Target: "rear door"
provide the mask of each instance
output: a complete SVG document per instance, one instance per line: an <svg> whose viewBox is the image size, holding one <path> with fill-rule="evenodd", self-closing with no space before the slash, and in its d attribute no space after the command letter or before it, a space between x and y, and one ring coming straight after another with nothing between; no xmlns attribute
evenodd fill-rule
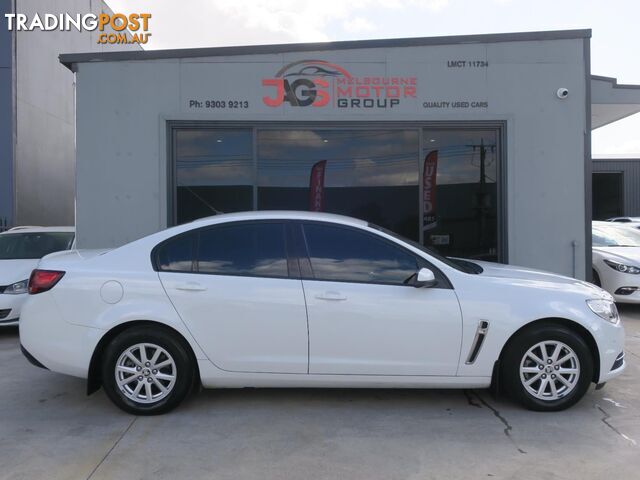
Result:
<svg viewBox="0 0 640 480"><path fill-rule="evenodd" d="M223 370L241 372L308 373L308 335L305 302L301 282L292 268L297 268L297 262L291 262L287 254L287 226L285 222L269 221L229 223L208 227L175 238L158 247L155 252L156 266L166 291L178 312L199 344L213 363Z"/></svg>

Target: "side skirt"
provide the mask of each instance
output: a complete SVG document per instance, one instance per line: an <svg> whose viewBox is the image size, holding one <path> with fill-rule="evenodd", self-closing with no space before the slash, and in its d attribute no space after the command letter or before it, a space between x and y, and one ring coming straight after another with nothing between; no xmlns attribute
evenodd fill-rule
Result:
<svg viewBox="0 0 640 480"><path fill-rule="evenodd" d="M488 388L491 384L491 377L470 377L418 376L337 375L301 374L252 373L234 372L225 372L215 368L209 361L198 361L203 388L367 388L432 388L436 389L459 388Z"/></svg>

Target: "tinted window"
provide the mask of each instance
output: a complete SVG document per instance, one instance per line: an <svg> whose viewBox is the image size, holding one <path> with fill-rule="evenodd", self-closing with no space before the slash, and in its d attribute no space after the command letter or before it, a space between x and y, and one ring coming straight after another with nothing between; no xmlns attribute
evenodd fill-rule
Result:
<svg viewBox="0 0 640 480"><path fill-rule="evenodd" d="M242 275L276 277L286 277L288 273L285 241L284 224L278 223L253 223L214 227L210 229L201 231L199 241L197 258L198 272L223 275Z"/></svg>
<svg viewBox="0 0 640 480"><path fill-rule="evenodd" d="M32 233L9 233L0 235L0 260L21 259L39 259L46 255L54 252L67 250L71 248L74 237L74 232L44 232Z"/></svg>
<svg viewBox="0 0 640 480"><path fill-rule="evenodd" d="M171 271L188 272L192 271L193 263L194 244L195 234L185 234L177 237L166 242L159 248L157 258L159 269L163 271Z"/></svg>
<svg viewBox="0 0 640 480"><path fill-rule="evenodd" d="M314 275L316 279L343 281L402 284L417 272L417 261L415 256L396 246L371 234L347 228L337 227L319 224L304 224L304 232Z"/></svg>

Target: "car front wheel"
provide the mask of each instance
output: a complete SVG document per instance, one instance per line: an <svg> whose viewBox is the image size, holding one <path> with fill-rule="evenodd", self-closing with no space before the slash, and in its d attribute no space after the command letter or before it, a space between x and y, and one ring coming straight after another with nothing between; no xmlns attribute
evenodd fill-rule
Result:
<svg viewBox="0 0 640 480"><path fill-rule="evenodd" d="M551 324L543 324L534 326L522 332L510 342L506 349L501 363L505 387L510 395L531 410L544 411L559 411L572 406L582 398L588 389L593 377L593 359L588 346L581 336L563 326Z"/></svg>
<svg viewBox="0 0 640 480"><path fill-rule="evenodd" d="M126 330L113 339L107 348L103 357L102 372L103 385L108 396L118 407L127 412L138 415L151 415L165 413L176 407L188 394L193 383L193 363L186 347L169 332L156 328L142 326Z"/></svg>

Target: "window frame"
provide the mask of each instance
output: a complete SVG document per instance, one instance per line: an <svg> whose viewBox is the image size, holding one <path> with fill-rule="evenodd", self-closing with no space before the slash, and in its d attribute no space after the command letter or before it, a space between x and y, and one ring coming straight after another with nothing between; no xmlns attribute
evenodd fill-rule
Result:
<svg viewBox="0 0 640 480"><path fill-rule="evenodd" d="M398 242L391 240L375 232L349 225L318 220L298 220L293 222L295 244L294 244L295 254L299 262L300 278L303 280L358 284L391 286L416 288L413 283L403 284L391 282L362 281L350 280L326 279L316 277L313 270L304 228L304 224L313 224L354 231L373 238L377 241L385 243L400 250L416 259L417 271L422 268L427 268L431 270L436 278L436 284L429 288L446 289L453 289L453 286L446 275L437 267L431 262L411 250Z"/></svg>
<svg viewBox="0 0 640 480"><path fill-rule="evenodd" d="M276 279L295 279L300 278L298 262L292 255L292 241L290 221L285 219L258 219L256 220L243 220L218 223L195 228L178 234L166 239L159 243L152 249L151 256L152 265L154 270L159 273L184 273L198 275L261 278ZM283 234L285 258L287 262L287 276L260 275L204 272L199 271L198 253L199 249L201 233L217 229L248 225L258 225L260 224L278 224L282 226L283 230ZM165 270L160 267L159 260L159 252L165 245L174 240L187 235L193 235L192 241L193 243L192 247L191 270L180 271L176 270Z"/></svg>

